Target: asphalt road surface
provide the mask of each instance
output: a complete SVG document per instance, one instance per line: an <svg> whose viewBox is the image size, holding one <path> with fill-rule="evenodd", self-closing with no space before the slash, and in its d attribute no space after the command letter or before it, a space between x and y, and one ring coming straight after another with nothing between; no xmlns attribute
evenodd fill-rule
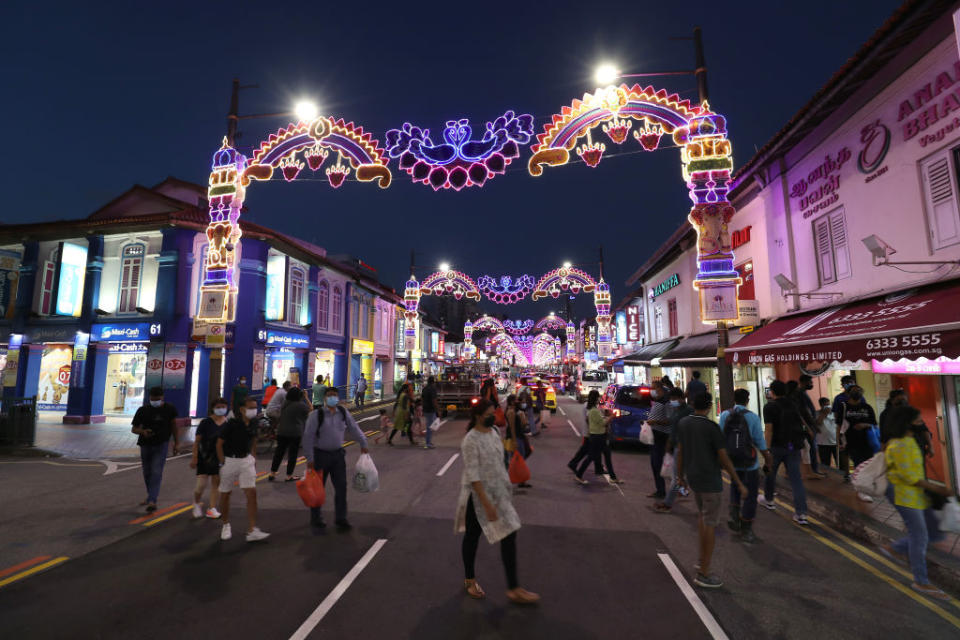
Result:
<svg viewBox="0 0 960 640"><path fill-rule="evenodd" d="M259 482L260 527L273 535L261 544L246 544L243 494L235 490L232 502L233 540L219 541L220 522L189 517L193 476L186 457L167 460L159 512L146 520L138 504L144 493L140 472L132 459L116 464L0 459L0 635L12 638L485 638L876 638L960 638L960 602L936 603L911 592L907 570L819 524L804 530L792 524L787 506L759 514L755 528L762 542L746 547L719 528L714 568L727 585L711 592L693 587L697 522L692 499L681 500L671 515L657 515L649 508L652 483L648 454L641 448L622 448L614 452L614 466L626 484L616 487L588 471L589 487L576 486L565 464L579 443L583 406L563 398L549 429L534 441L531 488L519 492L514 500L524 525L518 535L520 582L544 597L539 607L520 607L508 603L498 549L481 540L476 572L489 597L477 602L463 594L460 543L452 523L462 467L457 455L466 422L452 419L441 426L434 450L370 444L381 478L380 492L348 495L353 531L313 533L293 484ZM349 470L359 454L356 444L347 446ZM327 521L332 522L332 490L328 487ZM269 454L262 454L257 470L267 470ZM374 418L360 424L371 431Z"/></svg>

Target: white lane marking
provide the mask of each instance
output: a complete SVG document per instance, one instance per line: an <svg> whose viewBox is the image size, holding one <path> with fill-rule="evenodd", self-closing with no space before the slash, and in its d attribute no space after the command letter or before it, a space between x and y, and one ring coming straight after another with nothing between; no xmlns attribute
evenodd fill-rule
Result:
<svg viewBox="0 0 960 640"><path fill-rule="evenodd" d="M388 539L378 539L373 545L321 603L291 637L291 640L302 640L310 634L343 595L366 566L371 562L374 557L385 544Z"/></svg>
<svg viewBox="0 0 960 640"><path fill-rule="evenodd" d="M360 423L378 418L379 418L379 414L374 416L370 416L356 421Z"/></svg>
<svg viewBox="0 0 960 640"><path fill-rule="evenodd" d="M658 556L679 588L701 620L714 640L730 640L714 617L693 589L687 582L670 556L664 553L658 553Z"/></svg>
<svg viewBox="0 0 960 640"><path fill-rule="evenodd" d="M580 432L578 430L569 418L567 421L569 425L574 432L577 437L581 436Z"/></svg>
<svg viewBox="0 0 960 640"><path fill-rule="evenodd" d="M118 462L106 459L97 461L107 466L103 475L109 475L143 467L141 462L134 463ZM171 460L192 456L192 453L187 453L169 457L166 460ZM126 465L122 467L119 465Z"/></svg>
<svg viewBox="0 0 960 640"><path fill-rule="evenodd" d="M461 454L457 453L452 456L444 466L437 472L436 476L439 477L443 475L452 465L459 456Z"/></svg>
<svg viewBox="0 0 960 640"><path fill-rule="evenodd" d="M560 411L561 415L566 416L566 414L562 407L558 405L558 410Z"/></svg>

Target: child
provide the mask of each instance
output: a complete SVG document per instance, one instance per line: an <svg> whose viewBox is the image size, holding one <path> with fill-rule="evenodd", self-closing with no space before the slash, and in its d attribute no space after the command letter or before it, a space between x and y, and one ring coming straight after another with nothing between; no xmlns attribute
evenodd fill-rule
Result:
<svg viewBox="0 0 960 640"><path fill-rule="evenodd" d="M819 459L821 463L831 466L831 457L839 464L837 445L837 427L829 399L822 396L819 400L819 409L816 417L817 423L821 428L819 433L816 436L816 442L818 447Z"/></svg>
<svg viewBox="0 0 960 640"><path fill-rule="evenodd" d="M393 426L393 422L389 416L386 409L382 408L379 410L380 420L380 433L374 440L375 443L379 444L380 439L388 434Z"/></svg>
<svg viewBox="0 0 960 640"><path fill-rule="evenodd" d="M422 401L422 398L417 398L414 403L414 424L416 428L414 432L417 435L425 435L425 430Z"/></svg>

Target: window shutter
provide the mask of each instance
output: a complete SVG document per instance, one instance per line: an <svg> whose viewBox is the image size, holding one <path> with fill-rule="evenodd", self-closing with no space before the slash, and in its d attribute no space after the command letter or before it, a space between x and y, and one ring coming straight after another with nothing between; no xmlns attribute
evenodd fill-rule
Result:
<svg viewBox="0 0 960 640"><path fill-rule="evenodd" d="M936 250L960 242L960 216L957 209L956 181L949 154L946 150L922 163L922 177L932 248Z"/></svg>
<svg viewBox="0 0 960 640"><path fill-rule="evenodd" d="M848 240L845 225L845 218L844 211L842 208L838 211L829 214L830 224L831 238L833 246L834 258L834 262L837 280L850 277L852 273L849 254Z"/></svg>
<svg viewBox="0 0 960 640"><path fill-rule="evenodd" d="M833 259L833 254L830 239L830 234L829 219L825 216L818 219L814 222L814 237L818 268L819 268L821 285L836 281L836 276Z"/></svg>
<svg viewBox="0 0 960 640"><path fill-rule="evenodd" d="M141 273L142 261L139 259L134 259L131 264L130 273L129 290L128 299L129 311L135 311L139 302L139 288L141 281Z"/></svg>

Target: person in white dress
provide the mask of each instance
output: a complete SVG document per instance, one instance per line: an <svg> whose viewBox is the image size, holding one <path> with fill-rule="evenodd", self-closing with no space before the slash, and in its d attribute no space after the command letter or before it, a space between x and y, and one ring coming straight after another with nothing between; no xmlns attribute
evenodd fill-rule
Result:
<svg viewBox="0 0 960 640"><path fill-rule="evenodd" d="M516 604L534 604L540 600L540 596L520 587L518 583L516 560L516 534L522 525L512 502L512 489L509 477L503 463L504 452L500 434L494 427L494 407L482 399L472 410L467 434L460 445L464 467L455 522L455 533L465 533L462 546L465 575L464 586L467 594L476 599L484 599L485 593L475 578L474 564L481 532L491 545L500 541L502 559L506 573L508 589L507 598Z"/></svg>

